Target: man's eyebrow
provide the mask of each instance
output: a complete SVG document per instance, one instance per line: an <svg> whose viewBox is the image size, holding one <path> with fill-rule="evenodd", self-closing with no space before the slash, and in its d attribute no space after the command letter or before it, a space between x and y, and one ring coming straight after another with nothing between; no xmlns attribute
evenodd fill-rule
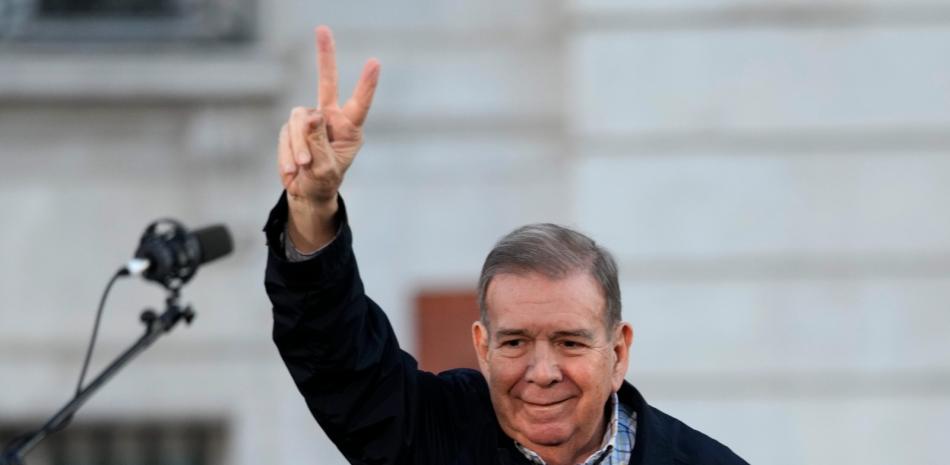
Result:
<svg viewBox="0 0 950 465"><path fill-rule="evenodd" d="M593 340L594 336L592 332L588 330L584 329L578 329L572 330L557 331L552 334L552 338L554 339L567 337L580 338L588 340Z"/></svg>
<svg viewBox="0 0 950 465"><path fill-rule="evenodd" d="M523 329L513 329L501 328L496 331L495 334L496 337L501 337L522 336L528 336L528 332Z"/></svg>
<svg viewBox="0 0 950 465"><path fill-rule="evenodd" d="M555 339L569 337L591 340L595 339L594 335L591 331L584 329L576 329L572 330L564 330L551 333L551 339ZM524 337L530 337L531 335L526 329L516 329L500 328L495 333L495 337L511 337L515 336Z"/></svg>

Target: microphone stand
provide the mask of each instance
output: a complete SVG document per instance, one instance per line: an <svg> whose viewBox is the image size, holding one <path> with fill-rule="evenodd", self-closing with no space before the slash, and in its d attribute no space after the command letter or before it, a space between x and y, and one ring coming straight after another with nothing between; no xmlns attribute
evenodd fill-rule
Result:
<svg viewBox="0 0 950 465"><path fill-rule="evenodd" d="M66 427L74 415L89 398L122 368L183 319L190 325L196 314L189 304L183 307L179 304L179 289L171 288L167 297L165 311L160 315L148 308L142 312L140 318L145 326L145 332L136 342L109 365L94 379L77 393L70 401L55 414L39 429L31 433L27 433L12 441L0 456L0 465L23 465L23 457L46 438Z"/></svg>

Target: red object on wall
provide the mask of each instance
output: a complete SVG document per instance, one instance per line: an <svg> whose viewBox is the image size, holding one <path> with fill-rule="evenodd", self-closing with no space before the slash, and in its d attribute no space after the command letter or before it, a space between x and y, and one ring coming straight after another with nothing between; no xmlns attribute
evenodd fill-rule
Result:
<svg viewBox="0 0 950 465"><path fill-rule="evenodd" d="M451 368L478 368L474 349L472 345L471 332L472 323L479 318L476 293L472 291L423 291L416 298L416 310L419 363L421 369L437 373Z"/></svg>

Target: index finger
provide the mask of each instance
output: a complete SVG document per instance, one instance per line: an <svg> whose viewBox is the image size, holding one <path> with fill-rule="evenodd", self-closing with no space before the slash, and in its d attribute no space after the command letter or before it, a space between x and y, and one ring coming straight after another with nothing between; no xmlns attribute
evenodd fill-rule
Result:
<svg viewBox="0 0 950 465"><path fill-rule="evenodd" d="M316 30L316 39L319 82L318 87L318 106L322 108L336 106L338 99L338 80L336 63L335 58L335 46L331 30L326 26L321 25Z"/></svg>

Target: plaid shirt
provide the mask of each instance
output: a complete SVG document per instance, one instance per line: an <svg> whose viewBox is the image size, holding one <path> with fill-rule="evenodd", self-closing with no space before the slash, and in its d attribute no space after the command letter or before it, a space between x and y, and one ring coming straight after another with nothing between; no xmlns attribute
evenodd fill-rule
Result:
<svg viewBox="0 0 950 465"><path fill-rule="evenodd" d="M602 443L602 447L595 452L579 465L628 465L635 443L637 419L637 414L628 406L620 404L616 393L613 393L610 399L612 405L610 421ZM533 463L537 465L546 465L543 459L536 453L516 442L515 444L518 450Z"/></svg>

